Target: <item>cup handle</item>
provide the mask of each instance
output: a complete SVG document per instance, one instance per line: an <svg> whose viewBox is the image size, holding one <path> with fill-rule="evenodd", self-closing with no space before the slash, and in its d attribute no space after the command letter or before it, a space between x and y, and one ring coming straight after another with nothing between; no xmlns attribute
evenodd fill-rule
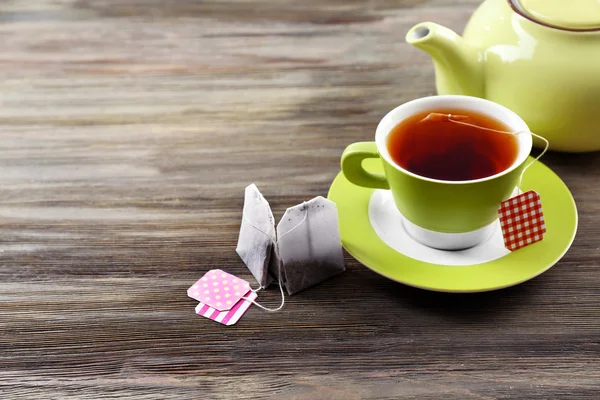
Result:
<svg viewBox="0 0 600 400"><path fill-rule="evenodd" d="M341 158L341 169L346 178L352 183L356 185L369 188L386 189L390 188L386 178L383 174L369 172L364 169L362 165L362 161L367 158L380 158L375 142L357 142L349 145L344 151Z"/></svg>

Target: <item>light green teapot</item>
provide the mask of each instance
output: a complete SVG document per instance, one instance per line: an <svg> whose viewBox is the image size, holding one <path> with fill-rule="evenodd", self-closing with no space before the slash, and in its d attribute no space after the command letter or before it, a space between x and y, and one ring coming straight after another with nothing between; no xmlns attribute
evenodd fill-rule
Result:
<svg viewBox="0 0 600 400"><path fill-rule="evenodd" d="M532 131L547 138L553 150L569 152L586 152L600 150L600 0L486 0L473 14L465 29L463 37L442 26L429 22L416 25L406 35L407 42L429 53L434 61L438 94L461 94L485 98L510 108L524 119Z"/></svg>

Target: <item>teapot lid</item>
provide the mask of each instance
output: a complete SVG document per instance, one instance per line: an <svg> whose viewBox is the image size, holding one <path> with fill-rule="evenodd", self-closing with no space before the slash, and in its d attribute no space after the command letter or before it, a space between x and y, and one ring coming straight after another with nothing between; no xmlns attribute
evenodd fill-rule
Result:
<svg viewBox="0 0 600 400"><path fill-rule="evenodd" d="M534 21L548 26L570 30L593 30L600 29L600 0L572 0L568 1L562 0L509 0L518 11Z"/></svg>

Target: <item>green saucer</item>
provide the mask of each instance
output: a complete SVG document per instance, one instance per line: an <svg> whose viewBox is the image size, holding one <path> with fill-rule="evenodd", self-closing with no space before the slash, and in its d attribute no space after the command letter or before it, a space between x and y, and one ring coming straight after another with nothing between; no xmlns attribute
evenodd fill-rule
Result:
<svg viewBox="0 0 600 400"><path fill-rule="evenodd" d="M473 265L447 265L425 262L407 256L388 246L377 234L371 224L368 210L370 200L374 190L356 186L347 181L343 174L339 173L331 185L328 198L337 204L342 244L347 251L360 262L375 272L389 279L411 286L434 291L447 292L478 292L494 290L513 286L538 276L557 263L568 250L574 239L577 228L577 211L573 197L563 181L547 167L538 161L528 168L524 176L521 190L526 191L533 189L538 192L541 197L547 232L543 240L494 260ZM380 172L382 168L377 162L365 162L365 167L371 170Z"/></svg>

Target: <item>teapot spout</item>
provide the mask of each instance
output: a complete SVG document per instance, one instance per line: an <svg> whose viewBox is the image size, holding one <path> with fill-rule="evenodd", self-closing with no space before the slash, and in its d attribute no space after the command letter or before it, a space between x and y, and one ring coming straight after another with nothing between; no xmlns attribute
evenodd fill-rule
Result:
<svg viewBox="0 0 600 400"><path fill-rule="evenodd" d="M465 42L463 38L451 30L447 28L431 22L423 22L410 29L406 36L406 41L410 44L427 52L433 59L436 75L436 86L439 94L459 94L480 97L484 97L483 76L483 70L477 49Z"/></svg>

